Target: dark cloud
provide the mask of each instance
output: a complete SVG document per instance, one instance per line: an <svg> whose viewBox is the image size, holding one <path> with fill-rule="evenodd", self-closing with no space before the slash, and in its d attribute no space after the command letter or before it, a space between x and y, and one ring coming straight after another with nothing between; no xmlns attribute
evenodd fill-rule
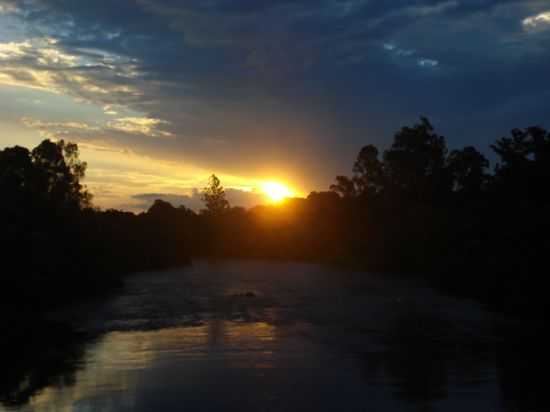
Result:
<svg viewBox="0 0 550 412"><path fill-rule="evenodd" d="M550 9L546 0L406 0L384 1L344 0L297 1L237 0L184 1L162 0L118 0L115 8L110 0L79 2L72 0L0 0L33 37L49 36L57 40L56 49L79 60L73 65L40 62L40 51L32 50L5 63L2 71L20 82L39 82L27 77L46 72L53 75L51 87L101 105L118 105L140 113L143 117L162 120L162 130L173 135L174 139L150 139L101 129L101 138L153 157L188 162L229 173L251 176L283 170L293 181L303 181L311 188L327 187L333 175L346 172L358 148L367 142L386 146L395 130L422 115L429 115L453 145L478 144L486 149L488 142L512 127L548 122L550 113L544 104L547 94L547 74L550 70L550 30L528 30L523 21ZM76 74L86 81L74 80Z"/></svg>

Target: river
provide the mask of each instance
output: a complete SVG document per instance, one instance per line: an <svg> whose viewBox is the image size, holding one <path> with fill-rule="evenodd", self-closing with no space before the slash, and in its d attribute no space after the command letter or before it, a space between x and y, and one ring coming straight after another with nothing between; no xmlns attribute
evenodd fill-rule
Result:
<svg viewBox="0 0 550 412"><path fill-rule="evenodd" d="M50 315L57 320L70 325L82 338L69 345L63 338L46 350L46 341L56 342L53 330L37 344L41 364L19 379L0 403L0 411L321 411L541 411L548 406L539 395L545 393L534 377L533 368L538 366L537 345L520 333L519 321L489 312L475 302L451 298L406 280L373 274L344 272L318 265L256 261L233 261L225 262L199 262L190 267L131 276L118 294Z"/></svg>

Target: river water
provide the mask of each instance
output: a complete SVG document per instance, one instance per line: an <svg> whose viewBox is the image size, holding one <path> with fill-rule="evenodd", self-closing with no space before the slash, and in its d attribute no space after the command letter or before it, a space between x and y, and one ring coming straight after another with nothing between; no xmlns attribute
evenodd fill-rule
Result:
<svg viewBox="0 0 550 412"><path fill-rule="evenodd" d="M540 357L533 354L533 337L525 338L514 328L520 328L515 320L488 312L474 302L454 299L404 280L364 273L349 273L310 264L230 261L210 263L200 262L190 267L162 272L138 274L127 279L123 290L110 298L82 305L51 316L70 325L86 338L69 347L57 345L41 357L41 370L33 369L12 388L17 395L5 398L0 404L1 411L400 411L543 411L548 406L539 395L544 392L533 374Z"/></svg>

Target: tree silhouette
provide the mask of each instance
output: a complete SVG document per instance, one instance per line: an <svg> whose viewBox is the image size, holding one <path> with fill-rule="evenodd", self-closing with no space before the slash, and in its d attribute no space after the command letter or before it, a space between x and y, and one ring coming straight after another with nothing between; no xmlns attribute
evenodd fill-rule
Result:
<svg viewBox="0 0 550 412"><path fill-rule="evenodd" d="M488 182L488 177L487 170L489 166L489 161L479 152L474 147L468 146L461 150L453 150L449 155L447 161L449 171L453 180L453 190L469 196L479 194L486 186Z"/></svg>
<svg viewBox="0 0 550 412"><path fill-rule="evenodd" d="M212 215L219 215L226 211L229 207L229 203L225 196L225 191L220 182L219 178L214 174L210 176L208 186L203 189L201 197L206 206L206 210L204 210L204 213Z"/></svg>
<svg viewBox="0 0 550 412"><path fill-rule="evenodd" d="M77 144L46 140L33 150L17 146L0 150L0 226L3 230L0 248L5 254L4 265L18 267L17 275L4 273L0 300L38 302L42 305L101 288L117 279L111 275L172 266L189 262L192 257L265 257L287 259L305 259L323 262L352 264L368 270L418 274L453 292L460 292L506 306L506 297L512 296L529 306L546 300L533 298L543 294L542 277L534 268L545 265L550 248L548 237L540 235L550 231L550 192L546 189L550 180L550 133L539 127L512 130L511 136L498 139L492 147L500 159L494 173L489 172L489 161L472 146L448 152L446 143L425 117L415 124L402 128L395 134L393 143L383 154L374 145L365 145L359 152L350 177L338 176L328 192L313 193L306 199L289 199L283 206L263 205L249 210L231 208L219 179L213 174L201 194L205 205L199 214L182 206L177 207L158 199L145 214L90 208L90 196L81 182L85 174L87 164L79 160ZM440 276L441 267L450 267L447 276Z"/></svg>
<svg viewBox="0 0 550 412"><path fill-rule="evenodd" d="M91 196L80 182L85 175L87 164L79 159L79 153L77 144L61 140L57 142L53 142L49 140L45 140L38 146L32 150L31 157L34 164L40 173L40 191L53 202L60 206L75 206L80 208L89 207L91 204Z"/></svg>
<svg viewBox="0 0 550 412"><path fill-rule="evenodd" d="M330 186L330 190L336 193L344 198L351 198L356 197L357 193L355 185L354 180L349 178L346 176L336 176L336 183Z"/></svg>
<svg viewBox="0 0 550 412"><path fill-rule="evenodd" d="M497 166L495 172L495 178L497 189L503 196L513 196L515 201L529 199L540 204L546 204L550 202L550 196L546 188L550 177L550 133L540 127L531 127L524 130L518 129L511 130L512 137L504 137L498 140L491 147L500 158L500 162Z"/></svg>
<svg viewBox="0 0 550 412"><path fill-rule="evenodd" d="M420 122L412 127L403 127L395 136L391 148L384 153L384 166L392 186L418 200L430 200L449 187L450 182L446 173L445 164L447 149L444 137L437 134L428 119L422 117Z"/></svg>
<svg viewBox="0 0 550 412"><path fill-rule="evenodd" d="M2 207L16 211L25 208L55 208L79 210L91 206L91 195L80 182L85 177L86 163L79 159L78 145L63 141L53 142L49 140L43 140L33 151L17 146L0 151L0 190L7 200Z"/></svg>
<svg viewBox="0 0 550 412"><path fill-rule="evenodd" d="M10 205L20 206L25 203L26 198L31 196L36 190L35 184L36 180L36 171L32 162L29 150L23 147L15 146L15 147L3 149L0 153L0 188L3 198L2 207L10 210Z"/></svg>
<svg viewBox="0 0 550 412"><path fill-rule="evenodd" d="M384 164L378 159L379 151L374 145L368 145L362 148L353 167L353 171L355 175L353 180L355 184L357 193L366 196L372 196L383 190L386 180L384 170Z"/></svg>

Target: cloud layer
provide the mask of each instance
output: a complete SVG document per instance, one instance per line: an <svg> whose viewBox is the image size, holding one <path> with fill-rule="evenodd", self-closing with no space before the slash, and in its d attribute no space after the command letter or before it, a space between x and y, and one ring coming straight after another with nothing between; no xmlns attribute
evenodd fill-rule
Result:
<svg viewBox="0 0 550 412"><path fill-rule="evenodd" d="M75 105L97 108L97 114L84 113L65 118L20 112L18 118L45 136L65 137L170 162L186 162L202 169L250 179L275 176L292 182L302 190L327 188L335 174L346 173L359 147L368 143L387 145L396 129L424 114L432 118L453 146L473 144L483 147L510 128L546 123L549 117L547 75L550 71L550 7L546 0L400 0L390 1L344 0L234 0L190 1L154 0L118 0L115 8L110 0L78 2L71 0L0 0L0 51L0 86L31 89L39 93L70 97Z"/></svg>

